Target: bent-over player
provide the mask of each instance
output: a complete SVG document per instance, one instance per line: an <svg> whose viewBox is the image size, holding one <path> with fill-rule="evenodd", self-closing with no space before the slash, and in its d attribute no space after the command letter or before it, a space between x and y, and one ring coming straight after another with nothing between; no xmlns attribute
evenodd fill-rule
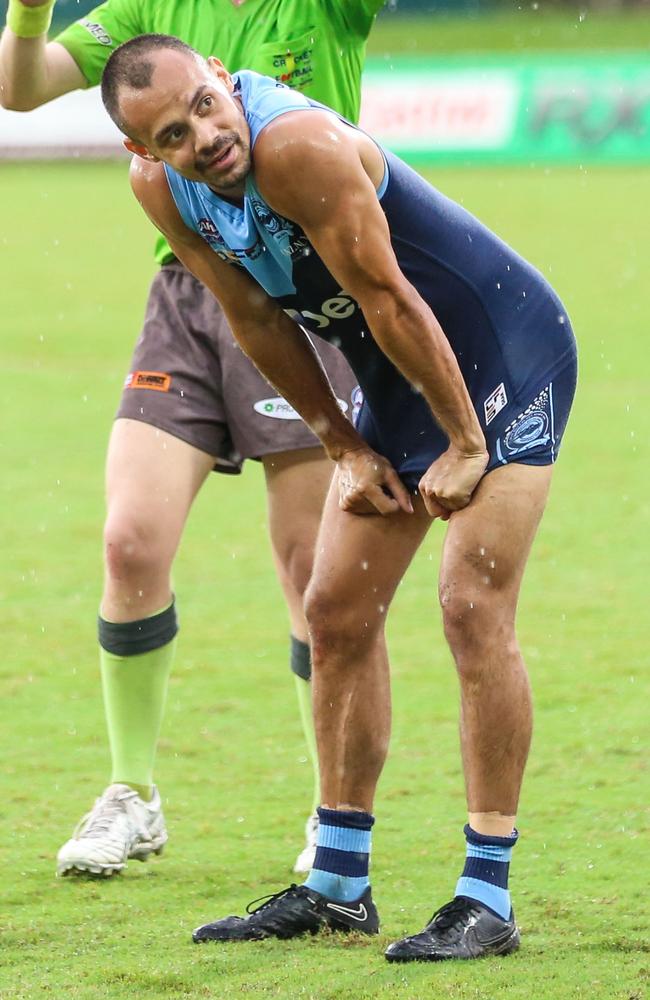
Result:
<svg viewBox="0 0 650 1000"><path fill-rule="evenodd" d="M107 64L102 83L103 100L134 153L131 184L139 201L185 263L219 297L240 345L318 434L338 469L325 508L306 605L314 665L314 705L321 773L322 803L315 863L305 885L282 891L246 917L228 917L196 930L195 941L291 937L325 924L374 932L379 926L367 876L373 801L388 746L391 702L383 624L395 589L434 517L448 520L439 584L445 631L460 676L462 753L467 792L466 859L452 901L438 910L424 931L388 947L389 960L464 958L511 952L519 941L508 889L508 867L517 836L514 822L532 726L529 682L515 635L515 612L522 575L544 505L576 385L575 343L564 308L542 275L456 203L451 202L361 131L271 79L246 71L230 76L218 60L205 60L175 39L149 35L118 48ZM342 414L303 327L340 344L366 397L355 429Z"/></svg>

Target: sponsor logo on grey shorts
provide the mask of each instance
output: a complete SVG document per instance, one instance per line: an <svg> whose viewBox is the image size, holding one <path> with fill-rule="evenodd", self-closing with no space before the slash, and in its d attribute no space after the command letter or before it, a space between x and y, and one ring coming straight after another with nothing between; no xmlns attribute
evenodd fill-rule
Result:
<svg viewBox="0 0 650 1000"><path fill-rule="evenodd" d="M273 419L290 420L301 420L300 416L290 404L280 396L259 400L253 404L253 408L256 412ZM338 399L337 401L342 411L346 413L348 405L344 400Z"/></svg>

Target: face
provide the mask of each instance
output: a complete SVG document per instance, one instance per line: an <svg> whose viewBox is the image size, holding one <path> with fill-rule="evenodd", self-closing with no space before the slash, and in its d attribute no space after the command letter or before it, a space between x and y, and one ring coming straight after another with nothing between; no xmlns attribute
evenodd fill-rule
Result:
<svg viewBox="0 0 650 1000"><path fill-rule="evenodd" d="M120 111L129 131L138 140L125 140L126 147L144 158L164 161L189 180L204 182L217 192L229 196L243 196L245 181L251 167L249 130L239 100L233 96L233 81L221 63L212 57L206 64L186 53L164 49L151 55L155 65L151 87L138 91L125 88L120 95Z"/></svg>

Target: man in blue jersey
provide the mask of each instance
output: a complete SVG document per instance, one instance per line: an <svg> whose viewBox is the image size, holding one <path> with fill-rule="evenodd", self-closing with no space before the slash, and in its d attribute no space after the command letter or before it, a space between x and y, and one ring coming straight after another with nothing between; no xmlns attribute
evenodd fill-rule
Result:
<svg viewBox="0 0 650 1000"><path fill-rule="evenodd" d="M322 803L316 859L305 885L280 892L246 917L228 917L197 929L194 940L253 940L271 936L285 938L326 926L375 933L379 925L368 878L373 799L389 743L390 699L384 623L392 595L434 518L449 521L440 571L440 595L445 630L461 683L461 734L468 807L466 858L453 899L438 910L423 931L388 947L389 961L467 958L512 952L520 942L508 891L508 864L517 839L516 810L531 735L532 715L528 678L515 636L515 611L523 571L544 506L576 384L575 343L561 302L540 274L481 224L339 116L265 77L245 71L231 77L217 59L206 61L175 39L146 35L119 48L108 62L102 85L104 101L135 155L131 182L137 198L187 266L219 297L241 347L316 432L338 468L326 503L306 605L314 667L314 709L321 770ZM355 427L342 415L305 330L337 342L358 378L365 398Z"/></svg>

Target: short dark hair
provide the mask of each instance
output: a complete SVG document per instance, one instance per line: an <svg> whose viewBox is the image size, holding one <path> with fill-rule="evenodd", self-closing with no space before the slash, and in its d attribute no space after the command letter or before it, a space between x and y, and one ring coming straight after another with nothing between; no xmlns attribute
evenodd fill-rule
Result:
<svg viewBox="0 0 650 1000"><path fill-rule="evenodd" d="M101 82L101 94L104 105L108 113L120 130L128 134L128 127L122 118L120 109L119 98L121 88L125 86L135 90L144 90L151 86L154 64L148 56L155 51L166 49L180 51L198 58L202 58L198 52L177 37L163 34L142 34L131 39L116 48L109 58L104 69Z"/></svg>

